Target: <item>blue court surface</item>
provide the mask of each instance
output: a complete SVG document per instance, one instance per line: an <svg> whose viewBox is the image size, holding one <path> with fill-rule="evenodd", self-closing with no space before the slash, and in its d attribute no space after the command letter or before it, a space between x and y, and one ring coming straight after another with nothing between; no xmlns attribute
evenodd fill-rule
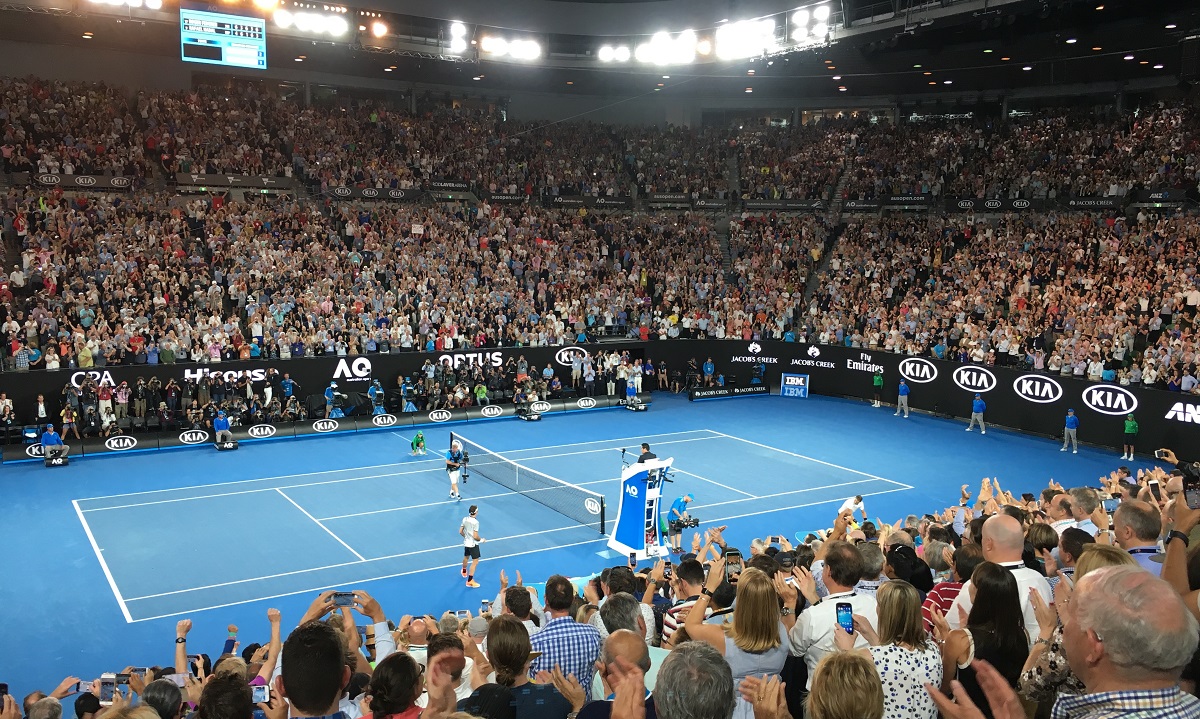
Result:
<svg viewBox="0 0 1200 719"><path fill-rule="evenodd" d="M861 493L871 514L892 522L907 514L941 510L956 502L960 485L996 475L1014 493L1039 490L1051 476L1067 486L1089 484L1121 463L1114 452L1084 448L1079 455L1061 454L1058 442L992 428L986 436L964 432L962 423L915 414L906 420L867 403L816 397L801 401L768 396L690 403L679 397L657 395L649 413L609 411L547 416L539 424L508 420L428 428L429 456L410 457L409 434L387 432L246 445L237 452L218 453L204 449L87 459L51 471L30 463L3 467L5 573L0 680L10 682L15 694L54 686L65 672L86 678L132 665L166 664L172 656L175 621L191 617L195 626L190 651L218 653L227 623L244 626L243 643L266 640L266 608L280 608L289 629L317 592L329 588L364 588L380 600L390 618L466 608L475 611L495 594L501 568L541 583L551 572L583 577L625 560L609 551L600 533L475 473L463 489L463 502L450 501L442 458L451 431L529 468L606 495L610 525L617 511L622 447L634 453L643 440L661 457L675 458L676 482L664 489L669 498L693 492L691 511L706 526L725 523L730 543L747 551L751 538L826 527L842 500ZM483 557L478 576L483 589L467 589L459 572L462 550L457 530L469 504L479 504Z"/></svg>

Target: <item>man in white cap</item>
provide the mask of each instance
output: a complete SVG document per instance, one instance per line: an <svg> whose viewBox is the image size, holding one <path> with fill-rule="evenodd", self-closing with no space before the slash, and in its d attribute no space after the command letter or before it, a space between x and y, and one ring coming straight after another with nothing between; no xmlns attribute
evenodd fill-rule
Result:
<svg viewBox="0 0 1200 719"><path fill-rule="evenodd" d="M338 393L336 381L332 381L325 392L325 418L330 418L334 405L335 398Z"/></svg>

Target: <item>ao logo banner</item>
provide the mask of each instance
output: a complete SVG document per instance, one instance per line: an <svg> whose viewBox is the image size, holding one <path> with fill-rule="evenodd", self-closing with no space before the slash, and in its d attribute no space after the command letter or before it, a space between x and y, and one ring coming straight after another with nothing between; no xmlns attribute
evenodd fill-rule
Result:
<svg viewBox="0 0 1200 719"><path fill-rule="evenodd" d="M809 387L809 375L793 374L782 374L781 390L780 395L784 397L801 398L807 398Z"/></svg>
<svg viewBox="0 0 1200 719"><path fill-rule="evenodd" d="M938 375L938 370L936 365L929 360L917 357L910 357L901 361L899 368L900 373L908 381L920 383L926 383L934 381Z"/></svg>
<svg viewBox="0 0 1200 719"><path fill-rule="evenodd" d="M333 375L333 380L343 380L352 382L363 381L369 381L372 373L372 365L370 360L364 357L355 358L352 362L345 359L340 359Z"/></svg>
<svg viewBox="0 0 1200 719"><path fill-rule="evenodd" d="M1052 378L1042 375L1028 374L1019 377L1013 381L1013 388L1016 394L1026 400L1037 403L1053 403L1062 397L1063 391L1061 384Z"/></svg>
<svg viewBox="0 0 1200 719"><path fill-rule="evenodd" d="M995 388L997 384L996 376L988 369L981 367L968 365L956 368L952 376L955 383L964 390L977 393L987 392Z"/></svg>
<svg viewBox="0 0 1200 719"><path fill-rule="evenodd" d="M1116 385L1093 385L1086 388L1083 393L1083 401L1088 407L1097 412L1108 415L1119 416L1134 412L1138 405L1138 399L1132 392Z"/></svg>

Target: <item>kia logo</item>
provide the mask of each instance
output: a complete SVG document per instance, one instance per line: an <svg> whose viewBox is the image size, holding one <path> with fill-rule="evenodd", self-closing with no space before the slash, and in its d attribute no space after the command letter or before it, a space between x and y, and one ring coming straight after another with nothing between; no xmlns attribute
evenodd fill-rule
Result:
<svg viewBox="0 0 1200 719"><path fill-rule="evenodd" d="M1013 382L1013 388L1017 395L1029 401L1037 403L1053 403L1063 396L1063 388L1057 381L1050 377L1034 374L1027 374L1016 378Z"/></svg>
<svg viewBox="0 0 1200 719"><path fill-rule="evenodd" d="M390 190L388 194L390 198L395 199L403 199L405 196L405 192L402 190L394 189Z"/></svg>
<svg viewBox="0 0 1200 719"><path fill-rule="evenodd" d="M538 414L550 411L551 406L548 402L539 400L532 403L530 406L531 411Z"/></svg>
<svg viewBox="0 0 1200 719"><path fill-rule="evenodd" d="M592 497L585 498L585 508L591 515L599 515L602 510L602 506L599 500Z"/></svg>
<svg viewBox="0 0 1200 719"><path fill-rule="evenodd" d="M1013 201L1012 206L1016 209L1025 209L1029 208L1031 203L1027 200L1022 199L1018 199Z"/></svg>
<svg viewBox="0 0 1200 719"><path fill-rule="evenodd" d="M442 409L435 410L428 413L428 419L433 422L444 422L452 418L452 413L448 410Z"/></svg>
<svg viewBox="0 0 1200 719"><path fill-rule="evenodd" d="M955 383L963 389L972 392L986 392L996 388L997 380L994 374L986 368L974 366L961 366L956 368L952 376Z"/></svg>
<svg viewBox="0 0 1200 719"><path fill-rule="evenodd" d="M378 190L373 188L364 189L362 193L364 197L369 197L373 198L378 196Z"/></svg>
<svg viewBox="0 0 1200 719"><path fill-rule="evenodd" d="M974 201L970 200L960 200L957 205L961 209L972 209L974 206Z"/></svg>
<svg viewBox="0 0 1200 719"><path fill-rule="evenodd" d="M388 414L381 414L372 416L372 425L379 427L387 427L395 425L398 420L394 415Z"/></svg>
<svg viewBox="0 0 1200 719"><path fill-rule="evenodd" d="M276 429L274 426L267 424L259 424L249 428L247 432L250 438L266 438L274 436L276 433Z"/></svg>
<svg viewBox="0 0 1200 719"><path fill-rule="evenodd" d="M903 360L899 366L899 371L901 375L910 381L921 383L926 383L931 382L937 378L938 372L936 365L929 360L918 357L910 357Z"/></svg>
<svg viewBox="0 0 1200 719"><path fill-rule="evenodd" d="M557 352L555 356L555 361L560 365L568 367L572 365L573 359L578 358L586 362L590 357L587 351L580 347L564 347Z"/></svg>
<svg viewBox="0 0 1200 719"><path fill-rule="evenodd" d="M338 187L333 190L335 195L342 196L349 196L352 192L349 188L343 187Z"/></svg>
<svg viewBox="0 0 1200 719"><path fill-rule="evenodd" d="M74 178L75 184L81 186L94 186L96 183L96 178L89 176L78 176Z"/></svg>
<svg viewBox="0 0 1200 719"><path fill-rule="evenodd" d="M578 409L588 409L595 408L597 405L596 399L589 397L578 398L576 402Z"/></svg>
<svg viewBox="0 0 1200 719"><path fill-rule="evenodd" d="M42 444L36 443L26 447L26 454L31 457L40 458L44 458L44 449Z"/></svg>
<svg viewBox="0 0 1200 719"><path fill-rule="evenodd" d="M486 405L481 408L481 413L483 417L490 418L494 418L503 415L503 408L496 405Z"/></svg>
<svg viewBox="0 0 1200 719"><path fill-rule="evenodd" d="M206 442L209 438L208 432L201 430L189 430L180 433L179 440L185 444L192 445Z"/></svg>
<svg viewBox="0 0 1200 719"><path fill-rule="evenodd" d="M312 426L315 431L323 433L333 431L339 428L339 423L333 419L321 419L312 423Z"/></svg>
<svg viewBox="0 0 1200 719"><path fill-rule="evenodd" d="M38 177L38 181L43 184L58 184L61 182L61 178L59 176L51 174L43 174Z"/></svg>
<svg viewBox="0 0 1200 719"><path fill-rule="evenodd" d="M112 187L129 187L131 183L130 179L125 177L115 177L110 180Z"/></svg>
<svg viewBox="0 0 1200 719"><path fill-rule="evenodd" d="M1003 203L999 200L992 199L985 201L984 206L988 209L997 209L1001 207Z"/></svg>
<svg viewBox="0 0 1200 719"><path fill-rule="evenodd" d="M120 435L108 438L105 442L105 445L108 449L116 451L122 451L134 448L137 444L137 439L131 436Z"/></svg>
<svg viewBox="0 0 1200 719"><path fill-rule="evenodd" d="M755 342L753 342L748 345L748 352L752 354L756 354L762 352L762 346Z"/></svg>
<svg viewBox="0 0 1200 719"><path fill-rule="evenodd" d="M1134 412L1138 405L1137 397L1128 390L1116 385L1091 385L1083 393L1083 401L1090 408L1097 412L1108 415L1119 416Z"/></svg>

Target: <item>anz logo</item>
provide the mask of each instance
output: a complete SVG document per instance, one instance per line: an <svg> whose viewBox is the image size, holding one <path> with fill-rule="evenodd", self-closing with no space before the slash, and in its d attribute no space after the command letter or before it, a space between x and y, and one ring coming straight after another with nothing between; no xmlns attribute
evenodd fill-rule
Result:
<svg viewBox="0 0 1200 719"><path fill-rule="evenodd" d="M1088 387L1083 393L1083 401L1090 408L1097 412L1108 415L1119 416L1134 412L1138 405L1137 397L1130 391L1115 385L1094 385Z"/></svg>
<svg viewBox="0 0 1200 719"><path fill-rule="evenodd" d="M899 371L904 378L910 381L920 383L926 383L934 381L938 375L937 367L929 360L917 357L910 357L903 360L899 366Z"/></svg>

